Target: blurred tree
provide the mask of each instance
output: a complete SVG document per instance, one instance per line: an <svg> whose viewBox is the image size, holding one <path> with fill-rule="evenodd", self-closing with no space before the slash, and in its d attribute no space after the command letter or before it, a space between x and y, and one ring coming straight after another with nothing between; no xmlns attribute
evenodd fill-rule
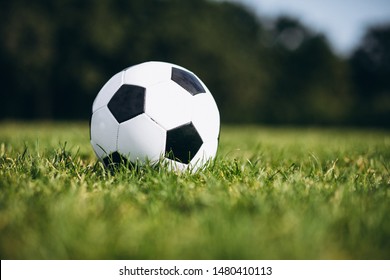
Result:
<svg viewBox="0 0 390 280"><path fill-rule="evenodd" d="M5 79L2 81L3 87L2 95L7 97L2 99L5 103L4 109L7 114L12 117L18 117L22 116L31 117L39 117L48 118L52 117L52 111L50 89L49 81L51 80L55 52L53 38L54 28L52 22L51 15L45 10L38 5L30 4L27 9L22 1L16 1L2 7L0 18L2 46L1 47L2 73L5 73Z"/></svg>
<svg viewBox="0 0 390 280"><path fill-rule="evenodd" d="M352 56L350 61L353 83L358 97L355 112L356 112L355 119L359 124L382 126L390 126L390 35L390 25L374 26L368 30L361 43Z"/></svg>
<svg viewBox="0 0 390 280"><path fill-rule="evenodd" d="M311 123L320 124L339 123L344 121L351 107L350 94L347 77L347 68L344 62L333 54L325 38L321 35L315 35L298 21L287 17L281 17L276 20L272 30L271 43L270 47L271 55L269 55L267 64L272 77L272 82L268 90L267 99L259 117L263 121L274 123Z"/></svg>

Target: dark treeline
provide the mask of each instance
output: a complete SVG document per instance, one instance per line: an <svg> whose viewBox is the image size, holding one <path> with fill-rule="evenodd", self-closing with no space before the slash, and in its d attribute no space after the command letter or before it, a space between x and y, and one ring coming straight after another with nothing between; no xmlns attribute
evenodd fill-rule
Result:
<svg viewBox="0 0 390 280"><path fill-rule="evenodd" d="M114 74L131 65L151 60L167 61L181 65L195 72L206 84L214 95L220 109L222 122L246 122L268 124L360 125L390 127L390 25L372 27L350 57L343 58L336 55L323 35L315 33L295 19L287 17L272 19L259 18L242 6L226 2L199 0L188 1L178 0L116 0L82 1L78 0L38 1L15 0L0 2L0 62L1 102L0 119L89 119L93 99L104 83Z"/></svg>

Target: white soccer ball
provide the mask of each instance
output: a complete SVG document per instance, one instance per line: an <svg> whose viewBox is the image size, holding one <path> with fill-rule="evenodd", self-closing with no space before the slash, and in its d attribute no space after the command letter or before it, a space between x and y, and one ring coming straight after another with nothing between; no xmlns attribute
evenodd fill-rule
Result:
<svg viewBox="0 0 390 280"><path fill-rule="evenodd" d="M103 87L94 100L90 125L90 136L93 149L100 160L107 166L118 163L124 160L136 165L163 163L171 170L187 170L196 171L216 156L218 144L220 127L220 117L216 102L204 83L192 72L182 67L170 63L153 61L140 64L130 67L114 75Z"/></svg>

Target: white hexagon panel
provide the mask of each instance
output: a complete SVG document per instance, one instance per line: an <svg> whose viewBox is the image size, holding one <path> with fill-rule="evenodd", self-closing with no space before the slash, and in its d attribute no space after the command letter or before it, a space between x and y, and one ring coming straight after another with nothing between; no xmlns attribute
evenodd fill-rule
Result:
<svg viewBox="0 0 390 280"><path fill-rule="evenodd" d="M128 68L124 70L123 83L130 84L141 85L146 87L162 82L170 80L170 70L171 66L166 63L152 61L150 62L142 63Z"/></svg>
<svg viewBox="0 0 390 280"><path fill-rule="evenodd" d="M96 154L99 158L103 158L111 153L116 151L117 147L117 137L119 125L118 123L106 105L93 113L91 120L91 126L90 130L91 142L93 148Z"/></svg>
<svg viewBox="0 0 390 280"><path fill-rule="evenodd" d="M142 114L120 124L119 129L117 147L117 151L133 163L142 164L147 162L154 163L158 162L165 150L166 130L164 129L152 120L145 114Z"/></svg>
<svg viewBox="0 0 390 280"><path fill-rule="evenodd" d="M166 129L168 130L173 128L191 122L191 95L189 94L182 88L175 83L168 81L169 82L160 83L150 87L147 89L145 113L148 115Z"/></svg>

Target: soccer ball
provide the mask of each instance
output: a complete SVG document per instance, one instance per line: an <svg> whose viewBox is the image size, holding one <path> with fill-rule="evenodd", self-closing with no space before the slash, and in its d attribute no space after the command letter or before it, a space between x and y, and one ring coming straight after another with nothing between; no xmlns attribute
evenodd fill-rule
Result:
<svg viewBox="0 0 390 280"><path fill-rule="evenodd" d="M137 166L160 163L172 170L182 171L187 170L196 171L216 156L218 144L220 127L219 113L215 100L206 86L194 73L180 66L169 63L152 61L130 67L114 75L102 88L93 102L90 126L90 140L94 151L99 159L107 166L114 165L123 161Z"/></svg>

